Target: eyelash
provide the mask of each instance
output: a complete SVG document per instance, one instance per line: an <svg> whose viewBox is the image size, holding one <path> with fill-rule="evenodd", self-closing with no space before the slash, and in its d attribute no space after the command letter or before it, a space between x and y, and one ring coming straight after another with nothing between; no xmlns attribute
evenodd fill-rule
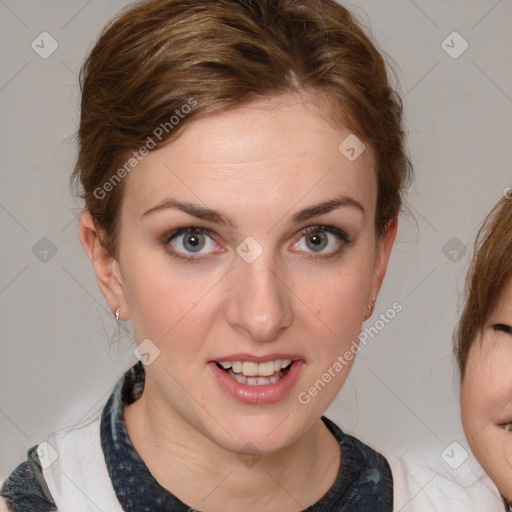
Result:
<svg viewBox="0 0 512 512"><path fill-rule="evenodd" d="M345 245L351 244L352 242L348 235L343 231L333 226L321 225L317 225L315 226L311 226L302 230L301 235L298 239L297 242L304 236L316 231L324 231L333 235L342 243L341 247L333 252L326 256L315 256L309 257L309 259L318 260L329 261L340 255ZM170 244L171 240L184 234L197 233L203 234L212 238L213 232L206 228L201 228L193 226L186 227L177 229L165 235L162 242L167 248ZM187 263L194 263L208 258L208 255L204 256L195 256L189 257L177 252L172 249L169 249L171 256Z"/></svg>
<svg viewBox="0 0 512 512"><path fill-rule="evenodd" d="M493 329L496 331L504 332L508 334L510 334L512 330L512 329L510 326L503 324L498 324L500 323L493 325Z"/></svg>

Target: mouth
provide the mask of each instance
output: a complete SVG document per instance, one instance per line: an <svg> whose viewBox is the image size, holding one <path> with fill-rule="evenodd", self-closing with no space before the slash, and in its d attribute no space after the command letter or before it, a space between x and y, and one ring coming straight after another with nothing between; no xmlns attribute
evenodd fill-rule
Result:
<svg viewBox="0 0 512 512"><path fill-rule="evenodd" d="M220 357L207 363L215 382L226 395L239 402L247 404L259 405L275 403L285 399L289 396L301 377L305 366L305 359L298 355L286 354L270 354L264 357L251 355L246 353Z"/></svg>
<svg viewBox="0 0 512 512"><path fill-rule="evenodd" d="M508 424L504 424L500 425L500 427L508 431L512 430L512 423L506 423Z"/></svg>
<svg viewBox="0 0 512 512"><path fill-rule="evenodd" d="M288 374L296 360L288 359L276 359L258 363L254 361L243 361L239 360L229 361L215 362L218 368L240 384L251 386L264 386L277 383Z"/></svg>

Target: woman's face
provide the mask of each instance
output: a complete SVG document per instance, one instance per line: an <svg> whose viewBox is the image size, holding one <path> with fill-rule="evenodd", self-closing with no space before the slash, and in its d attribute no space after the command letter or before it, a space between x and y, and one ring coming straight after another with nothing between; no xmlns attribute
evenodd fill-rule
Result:
<svg viewBox="0 0 512 512"><path fill-rule="evenodd" d="M263 454L287 446L315 424L341 388L352 363L332 368L359 335L369 302L378 292L396 230L396 224L378 241L374 227L377 185L372 153L369 147L359 156L348 149L349 160L338 148L351 132L330 127L317 112L300 102L272 100L196 121L176 141L149 154L126 178L126 190L121 213L119 275L123 291L121 308L129 313L138 344L146 339L146 390L162 418L178 418L221 446L237 451L249 441ZM329 369L331 380L317 394L307 392Z"/></svg>
<svg viewBox="0 0 512 512"><path fill-rule="evenodd" d="M512 330L512 279L505 288L495 309L484 328L483 334L476 339L469 353L465 374L461 389L461 406L463 426L471 449L484 469L507 500L512 501L512 431L508 431L504 426L512 423Z"/></svg>

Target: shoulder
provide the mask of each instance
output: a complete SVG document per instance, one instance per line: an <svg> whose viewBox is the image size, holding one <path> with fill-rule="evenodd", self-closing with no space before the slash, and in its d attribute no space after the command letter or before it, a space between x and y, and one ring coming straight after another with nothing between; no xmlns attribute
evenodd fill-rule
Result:
<svg viewBox="0 0 512 512"><path fill-rule="evenodd" d="M334 499L338 510L354 510L391 511L393 502L393 479L390 467L385 457L372 448L353 436L345 433L333 422L325 417L321 418L339 442L341 450L341 463L337 479L333 488L337 494Z"/></svg>
<svg viewBox="0 0 512 512"><path fill-rule="evenodd" d="M458 452L435 449L419 449L387 455L393 473L395 501L396 506L404 512L420 512L427 510L434 512L443 512L448 509L453 512L464 512L468 510L484 510L488 512L503 512L503 503L497 489L470 453L458 444Z"/></svg>
<svg viewBox="0 0 512 512"><path fill-rule="evenodd" d="M37 445L27 451L27 460L16 467L4 483L0 492L0 512L56 512L57 509L49 492L45 483L41 468L37 454Z"/></svg>
<svg viewBox="0 0 512 512"><path fill-rule="evenodd" d="M390 475L391 471L388 463L385 457L374 449L355 437L342 431L338 425L324 416L322 419L326 425L340 443L346 464L355 467L359 467L361 470L369 472L371 474L380 471Z"/></svg>
<svg viewBox="0 0 512 512"><path fill-rule="evenodd" d="M344 438L340 443L345 471L349 468L354 469L355 485L360 500L364 496L368 498L379 496L384 500L387 495L391 500L393 485L393 475L389 464L386 458L381 454L360 440L348 434L344 434Z"/></svg>

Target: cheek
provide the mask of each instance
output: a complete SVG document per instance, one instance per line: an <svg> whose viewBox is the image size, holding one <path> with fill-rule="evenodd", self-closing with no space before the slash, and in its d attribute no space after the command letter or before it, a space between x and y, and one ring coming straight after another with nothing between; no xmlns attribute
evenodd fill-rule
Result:
<svg viewBox="0 0 512 512"><path fill-rule="evenodd" d="M467 437L470 442L481 427L481 421L480 416L482 416L484 412L482 409L484 402L483 398L486 393L484 391L474 380L470 374L466 374L465 379L461 387L461 402L460 400L461 417L462 423Z"/></svg>
<svg viewBox="0 0 512 512"><path fill-rule="evenodd" d="M311 272L305 275L299 275L296 280L294 290L298 297L328 325L336 334L340 334L351 325L358 330L363 322L369 297L372 280L372 258L362 254L350 261L346 261L337 266L331 266L328 270L318 271L316 275Z"/></svg>
<svg viewBox="0 0 512 512"><path fill-rule="evenodd" d="M327 325L331 326L333 331L337 334L343 334L343 331L351 327L359 330L363 320L363 316L366 306L368 297L370 281L366 275L352 272L339 272L324 281L321 289L315 287L314 296L315 304L321 312L320 316Z"/></svg>
<svg viewBox="0 0 512 512"><path fill-rule="evenodd" d="M129 253L125 252L124 265L128 270L125 275L124 286L125 296L137 341L146 338L160 340L172 335L181 323L200 301L209 286L209 280L192 280L183 272L175 271L179 266L172 267L170 257L164 254L155 255L155 251L136 251Z"/></svg>
<svg viewBox="0 0 512 512"><path fill-rule="evenodd" d="M512 361L508 350L503 351L499 347L495 350L473 350L468 361L468 367L466 371L466 375L461 387L461 414L464 427L472 436L486 426L492 424L496 425L512 421L512 373L509 369L509 365Z"/></svg>

